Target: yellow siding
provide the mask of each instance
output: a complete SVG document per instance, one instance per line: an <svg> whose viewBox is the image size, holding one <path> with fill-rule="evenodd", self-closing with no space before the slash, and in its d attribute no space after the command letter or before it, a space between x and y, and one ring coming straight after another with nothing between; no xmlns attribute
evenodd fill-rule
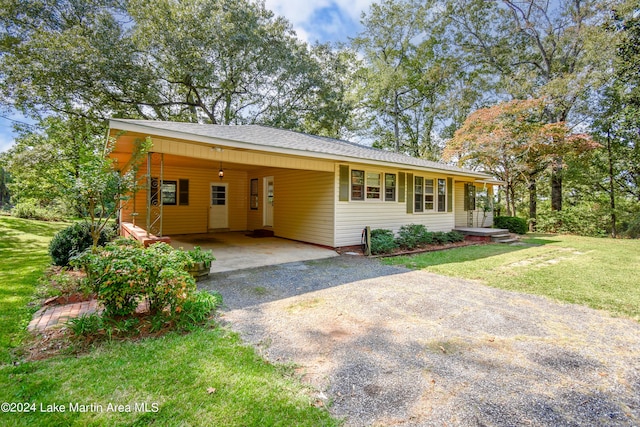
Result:
<svg viewBox="0 0 640 427"><path fill-rule="evenodd" d="M436 212L407 214L406 202L366 201L339 201L337 196L339 189L339 168L336 164L335 178L336 204L336 247L360 244L362 231L365 227L391 229L396 233L401 226L411 224L424 224L429 231L449 231L454 228L454 212ZM351 164L350 168L369 172L392 173L398 174L399 170ZM447 178L447 175L428 174L421 172L409 172L415 175L431 178ZM413 198L412 194L406 196Z"/></svg>
<svg viewBox="0 0 640 427"><path fill-rule="evenodd" d="M486 212L486 214L480 209L476 209L472 214L470 219L467 211L464 211L464 181L456 181L454 186L455 190L454 202L455 222L456 227L491 227L493 224L493 215L492 211ZM476 192L479 192L483 190L483 185L476 185ZM488 186L489 195L491 195L493 190L492 186ZM475 207L479 207L479 203L477 203Z"/></svg>
<svg viewBox="0 0 640 427"><path fill-rule="evenodd" d="M208 221L210 197L210 182L220 182L215 170L198 168L174 167L165 163L163 180L170 180L189 179L189 206L163 206L163 235L198 233L204 233L208 231ZM247 185L246 171L226 171L223 182L228 183L229 223L230 230L247 230ZM137 193L135 203L135 210L138 214L136 220L136 224L141 227L146 228L146 216L147 190L143 189ZM122 213L122 219L126 222L132 222L132 213L134 209L134 203L132 199L125 204ZM155 166L151 175L159 177L159 168Z"/></svg>
<svg viewBox="0 0 640 427"><path fill-rule="evenodd" d="M313 243L329 246L333 247L334 189L333 180L335 176L331 173L299 170L277 169L263 169L249 172L247 179L248 183L252 178L259 178L259 209L248 212L248 229L254 229L263 228L263 213L264 198L263 177L274 176L274 224L273 229L276 236Z"/></svg>

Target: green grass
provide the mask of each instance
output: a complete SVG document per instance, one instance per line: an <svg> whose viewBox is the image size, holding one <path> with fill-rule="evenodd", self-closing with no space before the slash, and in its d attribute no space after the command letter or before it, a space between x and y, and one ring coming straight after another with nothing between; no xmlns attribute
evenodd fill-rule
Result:
<svg viewBox="0 0 640 427"><path fill-rule="evenodd" d="M499 245L472 246L424 254L385 259L386 263L400 265L446 275L478 280L493 287L546 296L564 302L586 305L593 308L606 310L615 315L628 316L640 322L640 240L620 240L562 235L529 235L522 241L528 245L521 246Z"/></svg>
<svg viewBox="0 0 640 427"><path fill-rule="evenodd" d="M309 391L293 374L293 367L268 364L251 348L242 344L237 335L221 329L201 329L189 334L172 333L160 338L150 338L134 342L108 342L81 356L63 355L40 361L23 362L15 366L5 363L11 360L11 348L23 342L26 335L25 328L32 310L24 308L33 293L36 281L49 261L46 251L48 241L55 231L65 225L43 223L12 218L0 218L1 271L0 294L2 301L2 338L0 350L5 364L0 367L0 402L28 403L35 405L35 413L0 413L0 425L77 426L103 425L206 426L218 425L231 426L333 426L341 423L331 417L326 409L313 406ZM66 412L44 412L50 405L64 407ZM70 412L71 405L84 405L88 412ZM11 339L5 339L7 330L11 332Z"/></svg>
<svg viewBox="0 0 640 427"><path fill-rule="evenodd" d="M252 348L241 345L236 335L219 330L199 330L188 335L173 334L140 342L105 345L85 356L77 358L57 358L0 370L0 383L4 401L35 402L39 412L40 406L77 404L102 406L103 411L23 414L0 414L0 425L68 425L89 426L93 425L216 426L320 426L337 424L326 412L311 405L303 387L295 378L287 374L287 368L271 365L259 358ZM130 405L132 412L107 412L109 403L116 405ZM136 404L146 404L150 412L134 412Z"/></svg>
<svg viewBox="0 0 640 427"><path fill-rule="evenodd" d="M27 306L32 297L36 283L44 268L51 263L48 253L48 245L51 238L57 231L67 226L67 223L54 223L26 220L1 216L0 221L0 270L2 279L0 281L0 365L12 361L12 350L20 345L26 334L26 326L30 320L33 310Z"/></svg>

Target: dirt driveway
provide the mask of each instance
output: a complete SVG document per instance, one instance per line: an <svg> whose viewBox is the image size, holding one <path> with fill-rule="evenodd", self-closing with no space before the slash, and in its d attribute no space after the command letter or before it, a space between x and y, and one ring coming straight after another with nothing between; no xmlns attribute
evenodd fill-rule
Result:
<svg viewBox="0 0 640 427"><path fill-rule="evenodd" d="M221 292L227 307L223 315L226 322L271 361L296 363L302 376L318 390L317 397L350 426L521 426L640 426L640 324L580 306L559 304L544 298L493 289L479 283L383 265L375 260L343 256L336 258L217 274L204 286Z"/></svg>

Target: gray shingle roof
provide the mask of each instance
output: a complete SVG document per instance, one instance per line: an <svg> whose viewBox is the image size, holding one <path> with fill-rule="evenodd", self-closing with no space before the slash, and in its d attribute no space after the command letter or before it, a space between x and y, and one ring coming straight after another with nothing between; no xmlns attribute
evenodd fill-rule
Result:
<svg viewBox="0 0 640 427"><path fill-rule="evenodd" d="M453 166L442 163L430 161L388 151L365 146L347 141L318 136L287 130L257 125L217 125L177 122L120 119L111 119L110 124L111 129L128 130L139 127L148 128L150 133L165 136L180 134L182 139L189 139L196 135L202 139L214 138L243 143L252 145L257 150L269 151L275 148L295 151L306 156L313 157L314 153L332 157L338 160L349 160L359 162L373 161L387 163L406 168L414 168L447 171L458 174L469 175L480 178L493 179L490 175ZM212 145L219 143L211 140Z"/></svg>

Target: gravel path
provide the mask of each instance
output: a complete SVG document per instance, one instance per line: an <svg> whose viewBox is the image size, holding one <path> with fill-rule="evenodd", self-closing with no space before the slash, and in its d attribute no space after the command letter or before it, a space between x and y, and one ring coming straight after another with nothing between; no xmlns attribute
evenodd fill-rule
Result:
<svg viewBox="0 0 640 427"><path fill-rule="evenodd" d="M640 324L580 306L559 304L544 298L494 289L475 282L383 265L376 260L345 256L336 258L216 274L203 287L220 291L227 305L222 317L269 360L296 363L303 378L318 390L318 398L324 401L335 416L345 419L348 426L520 426L640 426Z"/></svg>

